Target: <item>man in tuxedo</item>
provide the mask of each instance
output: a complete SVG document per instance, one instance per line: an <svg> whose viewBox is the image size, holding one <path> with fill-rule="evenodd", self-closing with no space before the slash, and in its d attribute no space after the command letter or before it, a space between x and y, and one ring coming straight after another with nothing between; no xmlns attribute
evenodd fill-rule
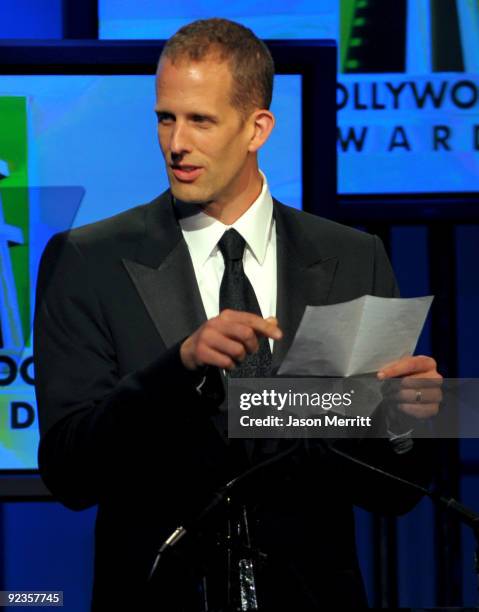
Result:
<svg viewBox="0 0 479 612"><path fill-rule="evenodd" d="M79 510L98 504L92 609L152 609L170 611L228 610L222 586L225 554L222 507L206 516L160 564L152 582L147 579L158 548L178 525L190 524L219 488L255 461L245 445L231 445L224 428L224 376L267 375L280 363L292 341L305 306L338 303L363 295L396 296L397 288L385 251L377 238L282 205L271 197L266 178L258 168L257 153L272 131L275 119L270 111L274 66L269 52L250 30L226 20L212 19L186 25L166 45L159 62L156 81L158 134L171 189L152 202L97 223L54 236L44 252L39 275L35 327L36 386L41 430L39 464L43 478L54 495L69 508ZM297 444L293 452L257 472L240 492L261 561L256 569L260 610L309 610L366 607L366 600L356 558L352 504L395 515L408 511L418 500L418 495L336 458L323 441ZM360 441L351 446L357 455L416 481L427 481L430 467L427 449L409 439L406 447L396 438ZM432 385L418 393L413 384L415 377L441 381L433 359L421 356L402 359L382 368L378 378L404 377L399 399L405 410L423 416L436 411L441 391ZM273 457L277 449L266 442L257 444L260 460Z"/></svg>

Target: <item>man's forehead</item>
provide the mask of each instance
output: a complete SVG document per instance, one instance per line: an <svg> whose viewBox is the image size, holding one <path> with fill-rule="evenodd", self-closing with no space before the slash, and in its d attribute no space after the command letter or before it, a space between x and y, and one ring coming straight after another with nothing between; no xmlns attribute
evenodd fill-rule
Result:
<svg viewBox="0 0 479 612"><path fill-rule="evenodd" d="M231 74L223 62L211 61L199 61L189 60L179 65L171 63L167 57L156 76L156 99L155 108L156 112L170 112L175 114L197 114L217 118L224 117L233 110L235 114L239 114L237 109L232 103L230 94L233 83Z"/></svg>
<svg viewBox="0 0 479 612"><path fill-rule="evenodd" d="M230 93L232 85L232 77L228 65L223 61L219 61L214 58L196 61L186 58L181 62L174 63L168 58L163 58L160 63L156 78L156 91L157 103L169 105L181 106L185 104L197 106L203 104L214 105L217 109L231 106L231 98Z"/></svg>
<svg viewBox="0 0 479 612"><path fill-rule="evenodd" d="M228 72L231 76L231 68L229 60L222 55L216 52L211 52L198 59L192 58L186 54L172 57L166 56L161 56L159 60L156 73L157 77L165 68L172 69L179 71L186 71L190 72L199 71L203 71L206 67L209 73L223 73Z"/></svg>

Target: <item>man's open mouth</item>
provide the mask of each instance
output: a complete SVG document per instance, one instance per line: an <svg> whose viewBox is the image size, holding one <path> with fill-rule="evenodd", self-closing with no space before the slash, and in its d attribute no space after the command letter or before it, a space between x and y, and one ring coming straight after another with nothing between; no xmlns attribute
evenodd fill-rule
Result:
<svg viewBox="0 0 479 612"><path fill-rule="evenodd" d="M180 165L172 165L170 166L174 175L179 181L184 182L191 182L195 180L201 173L203 169L201 167L184 164Z"/></svg>

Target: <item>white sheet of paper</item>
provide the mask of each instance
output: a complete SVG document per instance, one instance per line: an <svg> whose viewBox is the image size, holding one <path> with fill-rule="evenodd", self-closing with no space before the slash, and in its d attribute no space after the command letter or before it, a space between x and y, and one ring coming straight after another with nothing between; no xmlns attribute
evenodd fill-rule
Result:
<svg viewBox="0 0 479 612"><path fill-rule="evenodd" d="M349 302L325 306L307 306L293 342L277 373L282 375L339 376L351 376L376 372L387 363L413 353L434 296L427 296L415 298L384 298L366 295Z"/></svg>

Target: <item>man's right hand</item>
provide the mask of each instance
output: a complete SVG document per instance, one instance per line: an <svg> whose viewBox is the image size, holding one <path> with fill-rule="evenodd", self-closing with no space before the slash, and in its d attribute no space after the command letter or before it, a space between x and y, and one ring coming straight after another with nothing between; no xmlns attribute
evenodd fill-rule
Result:
<svg viewBox="0 0 479 612"><path fill-rule="evenodd" d="M261 336L278 340L282 338L282 332L275 317L265 319L257 315L247 312L225 309L217 316L208 320L183 342L180 348L180 357L185 367L190 370L195 370L200 367L207 365L216 366L220 368L230 370L243 360L247 354L257 352L259 345L258 340Z"/></svg>

